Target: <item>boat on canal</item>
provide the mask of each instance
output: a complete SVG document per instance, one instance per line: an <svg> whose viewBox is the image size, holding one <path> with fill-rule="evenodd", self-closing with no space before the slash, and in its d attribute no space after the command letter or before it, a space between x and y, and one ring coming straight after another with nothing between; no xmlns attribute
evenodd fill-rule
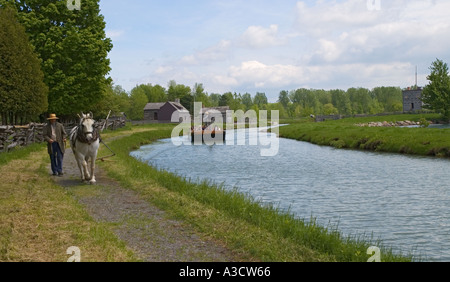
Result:
<svg viewBox="0 0 450 282"><path fill-rule="evenodd" d="M212 126L204 127L200 128L196 128L194 126L191 130L191 142L194 142L198 140L202 140L202 142L209 141L213 142L214 141L218 142L221 141L225 142L226 136L226 131L216 126L214 127L210 127Z"/></svg>

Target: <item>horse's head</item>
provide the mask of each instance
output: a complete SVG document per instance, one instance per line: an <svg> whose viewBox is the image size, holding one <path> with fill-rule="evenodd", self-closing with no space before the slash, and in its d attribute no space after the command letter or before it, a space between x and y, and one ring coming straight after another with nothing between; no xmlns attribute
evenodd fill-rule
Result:
<svg viewBox="0 0 450 282"><path fill-rule="evenodd" d="M87 141L92 141L95 137L94 133L95 129L95 120L93 119L93 115L91 111L90 113L86 114L82 113L80 117L80 130L81 132L85 137Z"/></svg>

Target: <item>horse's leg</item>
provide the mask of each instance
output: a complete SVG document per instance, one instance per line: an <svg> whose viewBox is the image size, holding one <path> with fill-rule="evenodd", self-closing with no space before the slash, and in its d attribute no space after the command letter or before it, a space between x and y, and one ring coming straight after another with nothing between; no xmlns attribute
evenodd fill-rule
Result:
<svg viewBox="0 0 450 282"><path fill-rule="evenodd" d="M91 177L89 171L88 164L86 158L83 158L82 167L83 165L84 175L84 180L86 181L90 181L91 179Z"/></svg>
<svg viewBox="0 0 450 282"><path fill-rule="evenodd" d="M96 158L95 157L91 157L90 163L91 167L91 175L90 184L94 184L96 183L95 174L95 162Z"/></svg>
<svg viewBox="0 0 450 282"><path fill-rule="evenodd" d="M82 162L83 157L80 154L76 153L75 154L75 158L80 171L81 177L81 181L84 181L85 179L84 174L84 170Z"/></svg>
<svg viewBox="0 0 450 282"><path fill-rule="evenodd" d="M95 164L97 157L99 145L99 143L94 143L92 149L92 153L90 157L91 173L91 175L90 184L94 184L96 183L95 172Z"/></svg>

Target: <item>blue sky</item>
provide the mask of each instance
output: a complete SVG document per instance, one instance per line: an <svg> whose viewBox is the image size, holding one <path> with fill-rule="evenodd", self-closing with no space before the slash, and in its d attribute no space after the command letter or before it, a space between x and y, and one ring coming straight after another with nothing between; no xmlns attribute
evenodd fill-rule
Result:
<svg viewBox="0 0 450 282"><path fill-rule="evenodd" d="M203 83L206 92L223 94L228 91L254 94L264 91L271 102L276 102L280 90L292 90L303 87L321 89L346 89L353 87L399 86L406 87L414 84L415 67L419 69L418 84L423 86L428 83L426 79L431 63L438 58L450 63L450 18L450 0L321 0L317 1L271 0L222 1L216 0L146 0L100 0L101 14L105 17L107 36L113 40L114 48L109 54L112 70L110 74L116 84L129 91L136 85L144 83L159 84L166 87L170 80L192 87L196 83Z"/></svg>

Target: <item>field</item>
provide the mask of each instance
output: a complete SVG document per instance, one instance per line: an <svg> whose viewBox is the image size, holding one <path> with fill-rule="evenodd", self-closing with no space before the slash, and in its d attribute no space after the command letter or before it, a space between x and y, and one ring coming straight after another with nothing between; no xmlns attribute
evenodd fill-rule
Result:
<svg viewBox="0 0 450 282"><path fill-rule="evenodd" d="M368 150L373 151L441 157L450 157L450 145L449 130L445 129L426 128L382 127L362 127L356 125L371 122L381 122L414 121L418 122L422 119L433 120L437 120L440 116L433 114L422 115L397 115L376 117L354 118L350 118L334 121L327 121L320 123L315 123L310 120L294 121L286 120L282 122L292 124L280 128L280 136L286 138L309 142L319 145L330 146L342 149Z"/></svg>

